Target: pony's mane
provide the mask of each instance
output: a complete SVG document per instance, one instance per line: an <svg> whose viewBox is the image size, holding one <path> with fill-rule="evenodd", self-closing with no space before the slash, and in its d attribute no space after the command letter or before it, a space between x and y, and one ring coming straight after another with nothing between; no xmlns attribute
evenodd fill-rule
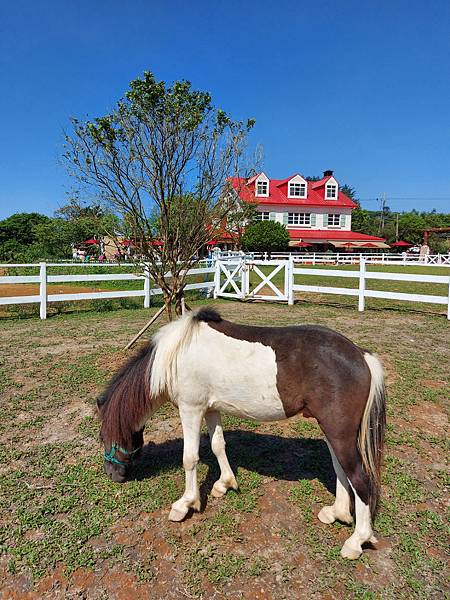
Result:
<svg viewBox="0 0 450 600"><path fill-rule="evenodd" d="M102 424L100 436L104 442L116 442L126 449L131 451L133 433L141 429L156 403L150 392L148 375L153 357L153 343L149 343L130 359L126 363L111 380L103 394L97 399L97 405Z"/></svg>
<svg viewBox="0 0 450 600"><path fill-rule="evenodd" d="M149 378L150 384L150 393L155 396L166 393L172 396L173 384L176 378L177 364L177 358L184 348L188 347L201 322L207 322L209 321L220 322L222 319L219 313L211 307L203 307L196 311L189 312L179 319L164 326L157 332L153 339L155 346L151 371Z"/></svg>

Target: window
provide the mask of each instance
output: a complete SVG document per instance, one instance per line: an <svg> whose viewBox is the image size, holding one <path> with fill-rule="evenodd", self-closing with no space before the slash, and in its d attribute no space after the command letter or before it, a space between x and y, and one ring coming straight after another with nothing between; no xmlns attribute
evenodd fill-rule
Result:
<svg viewBox="0 0 450 600"><path fill-rule="evenodd" d="M256 186L256 195L259 196L268 196L268 182L264 180L258 180Z"/></svg>
<svg viewBox="0 0 450 600"><path fill-rule="evenodd" d="M310 213L288 213L288 225L310 225L311 223L311 217Z"/></svg>
<svg viewBox="0 0 450 600"><path fill-rule="evenodd" d="M334 227L336 226L340 226L340 215L338 214L328 214L328 226Z"/></svg>
<svg viewBox="0 0 450 600"><path fill-rule="evenodd" d="M270 212L262 211L258 211L256 215L256 220L261 221L266 221L270 220Z"/></svg>
<svg viewBox="0 0 450 600"><path fill-rule="evenodd" d="M337 186L333 184L328 184L326 187L326 199L337 199Z"/></svg>
<svg viewBox="0 0 450 600"><path fill-rule="evenodd" d="M290 183L289 186L289 197L295 197L306 198L306 184L304 183Z"/></svg>

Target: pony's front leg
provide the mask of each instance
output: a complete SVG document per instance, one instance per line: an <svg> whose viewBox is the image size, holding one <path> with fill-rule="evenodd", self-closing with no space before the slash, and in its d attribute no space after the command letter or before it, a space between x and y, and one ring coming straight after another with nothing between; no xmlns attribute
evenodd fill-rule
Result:
<svg viewBox="0 0 450 600"><path fill-rule="evenodd" d="M216 411L210 411L205 414L205 419L208 428L212 449L218 461L221 471L219 480L216 481L212 489L212 495L216 497L220 497L224 495L228 489L239 489L232 470L229 464L225 449L225 441L224 439L220 413Z"/></svg>
<svg viewBox="0 0 450 600"><path fill-rule="evenodd" d="M185 471L185 491L182 497L173 504L169 515L169 520L178 522L183 520L191 508L197 511L200 511L200 497L197 479L197 466L199 459L199 448L201 424L203 413L195 408L185 409L180 409L180 414L182 425L184 441L183 460L183 464Z"/></svg>

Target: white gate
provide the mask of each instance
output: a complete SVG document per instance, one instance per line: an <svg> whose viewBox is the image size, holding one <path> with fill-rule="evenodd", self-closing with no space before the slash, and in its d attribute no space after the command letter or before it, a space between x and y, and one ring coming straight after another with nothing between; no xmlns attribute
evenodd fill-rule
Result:
<svg viewBox="0 0 450 600"><path fill-rule="evenodd" d="M287 301L289 285L287 279L289 271L289 261L284 261L280 263L279 261L253 261L246 264L248 271L248 283L256 286L250 291L250 284L246 291L246 297L256 299L277 301ZM260 268L264 265L264 269Z"/></svg>
<svg viewBox="0 0 450 600"><path fill-rule="evenodd" d="M243 278L243 269L244 261L234 262L217 260L215 266L216 270L215 275L215 280L214 297L223 297L244 299L245 295L245 275Z"/></svg>
<svg viewBox="0 0 450 600"><path fill-rule="evenodd" d="M281 261L258 261L241 259L239 263L216 260L215 297L223 297L245 299L255 299L293 303L292 275L293 263L292 259Z"/></svg>

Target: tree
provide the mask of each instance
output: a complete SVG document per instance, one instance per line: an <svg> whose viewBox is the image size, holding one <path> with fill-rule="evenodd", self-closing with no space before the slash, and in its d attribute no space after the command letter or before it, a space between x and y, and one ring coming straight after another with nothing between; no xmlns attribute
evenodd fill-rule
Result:
<svg viewBox="0 0 450 600"><path fill-rule="evenodd" d="M273 221L260 221L248 227L242 237L242 247L245 251L264 252L268 253L287 250L289 245L290 238L286 227L280 223Z"/></svg>
<svg viewBox="0 0 450 600"><path fill-rule="evenodd" d="M242 239L247 227L255 223L258 215L257 205L258 204L237 199L235 206L231 208L227 216L226 221L221 230L219 227L218 236L226 232L238 249L242 249Z"/></svg>
<svg viewBox="0 0 450 600"><path fill-rule="evenodd" d="M227 183L229 176L240 174L246 136L255 121L233 121L223 110L214 108L209 93L193 90L188 81L178 81L168 86L148 72L142 77L131 82L129 90L111 113L91 121L72 120L72 132L66 135L66 159L69 169L82 185L82 192L100 200L126 223L138 253L147 264L151 275L163 291L166 310L171 319L173 300L178 314L181 310L181 300L188 270L196 261L200 250L211 236L211 230L221 224L234 205L235 194Z"/></svg>
<svg viewBox="0 0 450 600"><path fill-rule="evenodd" d="M35 226L49 222L50 218L44 215L37 213L17 213L0 222L0 260L16 260L25 253L30 246L36 241Z"/></svg>

